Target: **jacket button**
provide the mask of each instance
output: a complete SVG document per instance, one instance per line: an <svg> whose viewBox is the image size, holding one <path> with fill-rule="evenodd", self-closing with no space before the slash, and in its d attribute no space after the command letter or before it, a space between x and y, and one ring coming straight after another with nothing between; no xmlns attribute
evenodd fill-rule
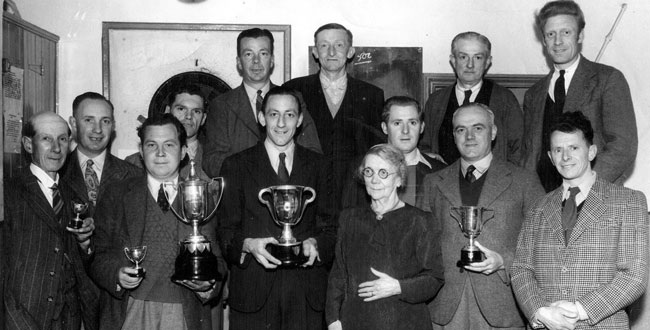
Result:
<svg viewBox="0 0 650 330"><path fill-rule="evenodd" d="M568 271L567 267L562 267L561 271L562 273L566 273Z"/></svg>
<svg viewBox="0 0 650 330"><path fill-rule="evenodd" d="M57 253L61 250L57 247L55 247L54 250L55 253Z"/></svg>
<svg viewBox="0 0 650 330"><path fill-rule="evenodd" d="M53 296L52 298L51 296L47 298L48 303L49 302L52 302L53 300Z"/></svg>
<svg viewBox="0 0 650 330"><path fill-rule="evenodd" d="M49 276L53 277L55 274L54 270L53 272L52 270L49 274Z"/></svg>

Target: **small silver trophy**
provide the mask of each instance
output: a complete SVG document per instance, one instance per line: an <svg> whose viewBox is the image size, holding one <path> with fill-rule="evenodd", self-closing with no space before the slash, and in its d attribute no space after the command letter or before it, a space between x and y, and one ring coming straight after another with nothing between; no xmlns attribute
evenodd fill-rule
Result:
<svg viewBox="0 0 650 330"><path fill-rule="evenodd" d="M293 235L291 227L296 225L300 222L305 209L308 204L314 201L316 194L312 188L308 187L292 185L284 185L280 186L273 186L259 190L258 199L267 206L275 223L283 228L281 236L277 239L280 244L268 244L267 248L271 254L279 260L283 266L295 266L303 263L307 260L302 251L302 242L298 241ZM312 195L308 199L304 200L303 196L306 191ZM270 194L270 200L263 197L266 193Z"/></svg>
<svg viewBox="0 0 650 330"><path fill-rule="evenodd" d="M457 264L462 267L472 263L482 261L484 258L483 254L478 247L474 244L474 240L480 235L483 225L493 217L484 217L485 213L493 211L487 209L474 206L461 206L459 207L451 207L451 216L457 221L460 228L464 235L469 238L469 244L465 246L461 249L461 258Z"/></svg>
<svg viewBox="0 0 650 330"><path fill-rule="evenodd" d="M147 246L134 246L132 247L125 247L124 250L127 259L135 264L136 274L131 276L138 277L143 277L146 271L139 265L144 259L146 255L147 251Z"/></svg>
<svg viewBox="0 0 650 330"><path fill-rule="evenodd" d="M208 221L214 214L220 202L224 186L224 180L220 177L207 181L200 179L195 170L195 163L192 159L190 163L190 172L186 180L178 183L178 194L176 198L180 198L180 210L175 210L173 201L166 195L173 212L181 221L192 226L192 233L179 243L180 250L175 262L175 272L172 277L172 281L192 280L207 281L221 279L218 269L218 261L216 257L211 251L211 242L199 232L199 226Z"/></svg>
<svg viewBox="0 0 650 330"><path fill-rule="evenodd" d="M78 200L74 200L72 201L73 207L73 212L76 213L76 217L71 219L70 220L67 226L68 227L74 229L78 229L82 228L83 224L83 219L81 218L81 214L83 214L87 211L89 206L88 203Z"/></svg>

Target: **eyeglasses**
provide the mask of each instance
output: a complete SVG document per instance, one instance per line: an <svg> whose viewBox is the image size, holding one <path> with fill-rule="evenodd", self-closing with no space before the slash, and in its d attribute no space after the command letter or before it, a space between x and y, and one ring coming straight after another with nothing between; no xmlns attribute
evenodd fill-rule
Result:
<svg viewBox="0 0 650 330"><path fill-rule="evenodd" d="M388 170L384 169L380 169L376 172L381 179L385 179L390 175L396 174L397 172L390 173ZM372 168L368 167L367 167L362 170L362 174L366 177L370 178L371 177L375 174L375 172Z"/></svg>

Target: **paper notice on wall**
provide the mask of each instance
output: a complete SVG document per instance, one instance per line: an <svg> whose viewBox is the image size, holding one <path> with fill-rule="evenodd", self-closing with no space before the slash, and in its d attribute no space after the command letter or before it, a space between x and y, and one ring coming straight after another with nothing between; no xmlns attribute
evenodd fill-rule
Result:
<svg viewBox="0 0 650 330"><path fill-rule="evenodd" d="M23 69L12 66L9 72L3 73L3 101L4 123L4 153L21 153L21 137L23 110Z"/></svg>

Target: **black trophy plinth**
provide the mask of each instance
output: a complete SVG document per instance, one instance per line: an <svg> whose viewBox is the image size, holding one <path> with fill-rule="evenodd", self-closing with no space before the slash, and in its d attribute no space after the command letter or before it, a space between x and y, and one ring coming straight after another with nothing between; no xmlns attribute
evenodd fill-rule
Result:
<svg viewBox="0 0 650 330"><path fill-rule="evenodd" d="M460 267L466 266L472 264L470 263L480 262L484 260L484 256L482 252L478 248L470 249L466 248L462 249L461 252L461 259L456 264Z"/></svg>
<svg viewBox="0 0 650 330"><path fill-rule="evenodd" d="M77 219L73 218L68 222L67 227L73 229L81 229L83 226L83 220L81 219Z"/></svg>
<svg viewBox="0 0 650 330"><path fill-rule="evenodd" d="M175 272L172 277L172 281L193 280L201 281L222 280L218 270L218 261L216 257L211 251L210 242L192 243L184 242L180 244L180 251L175 262Z"/></svg>
<svg viewBox="0 0 650 330"><path fill-rule="evenodd" d="M281 262L280 266L289 268L299 266L303 264L309 260L304 255L302 248L302 241L297 243L289 244L269 244L265 247L269 252L272 255Z"/></svg>

